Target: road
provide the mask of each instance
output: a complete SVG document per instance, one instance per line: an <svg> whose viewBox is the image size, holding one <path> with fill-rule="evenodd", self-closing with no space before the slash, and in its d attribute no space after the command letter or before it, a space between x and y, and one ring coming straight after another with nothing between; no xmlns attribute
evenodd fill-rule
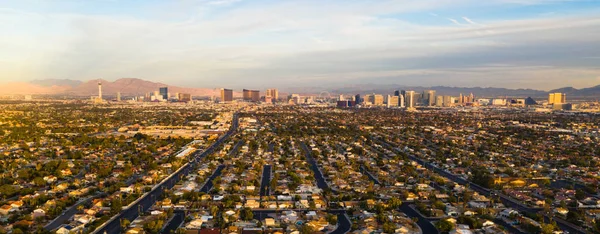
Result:
<svg viewBox="0 0 600 234"><path fill-rule="evenodd" d="M347 233L351 230L352 226L352 224L347 214L343 213L338 213L337 215L338 225L337 223L337 228L333 231L328 234L343 234Z"/></svg>
<svg viewBox="0 0 600 234"><path fill-rule="evenodd" d="M271 174L272 166L270 165L264 165L263 168L263 170L261 182L260 195L261 197L265 196L269 196L270 192L270 186Z"/></svg>
<svg viewBox="0 0 600 234"><path fill-rule="evenodd" d="M50 231L58 229L62 224L71 219L74 215L78 213L77 207L81 205L85 207L91 204L90 202L94 199L102 196L107 194L103 193L99 193L99 194L89 197L84 200L78 202L74 205L68 208L64 211L57 217L45 226L44 225L44 229ZM125 183L126 187L132 184L141 176L136 174L129 178Z"/></svg>
<svg viewBox="0 0 600 234"><path fill-rule="evenodd" d="M360 167L360 171L364 174L368 176L370 180L374 182L375 184L379 185L381 184L378 179L373 176L369 171L364 168L365 167L361 165Z"/></svg>
<svg viewBox="0 0 600 234"><path fill-rule="evenodd" d="M158 184L149 192L145 194L126 208L92 232L93 234L110 233L122 233L123 231L120 224L122 219L126 219L131 221L136 219L138 216L140 211L146 212L155 202L163 194L164 190L172 188L175 184L189 173L195 171L193 170L201 159L214 152L221 144L232 136L237 130L239 124L238 119L238 114L236 113L233 117L231 129L205 150L201 152L194 153L191 161L183 166L164 180Z"/></svg>
<svg viewBox="0 0 600 234"><path fill-rule="evenodd" d="M418 218L417 224L421 229L423 234L435 234L439 233L439 232L431 222L425 217L424 217L419 213L412 208L410 207L410 203L403 203L400 207L400 211L401 211L411 218Z"/></svg>
<svg viewBox="0 0 600 234"><path fill-rule="evenodd" d="M268 146L267 152L273 153L274 151L274 143L269 143Z"/></svg>
<svg viewBox="0 0 600 234"><path fill-rule="evenodd" d="M239 147L241 147L241 146L244 142L244 140L239 140L234 146L228 154L228 156L232 156L238 153L239 151Z"/></svg>
<svg viewBox="0 0 600 234"><path fill-rule="evenodd" d="M51 231L57 229L63 224L80 211L77 208L80 206L84 206L84 207L90 204L93 199L100 196L101 195L96 195L87 198L79 202L67 209L60 215L53 220L45 226L43 227L47 230Z"/></svg>
<svg viewBox="0 0 600 234"><path fill-rule="evenodd" d="M311 166L312 171L313 170L317 184L318 187L323 190L330 189L330 188L317 165L316 161L311 155L311 151L308 147L304 142L300 142L300 144L304 151L307 160Z"/></svg>
<svg viewBox="0 0 600 234"><path fill-rule="evenodd" d="M174 215L160 232L162 234L170 234L175 232L181 225L184 222L185 218L185 213L184 211L176 210L178 211L174 211Z"/></svg>
<svg viewBox="0 0 600 234"><path fill-rule="evenodd" d="M221 175L222 171L225 167L224 165L219 165L213 174L209 177L207 181L204 185L200 190L200 192L208 193L213 186L213 179Z"/></svg>

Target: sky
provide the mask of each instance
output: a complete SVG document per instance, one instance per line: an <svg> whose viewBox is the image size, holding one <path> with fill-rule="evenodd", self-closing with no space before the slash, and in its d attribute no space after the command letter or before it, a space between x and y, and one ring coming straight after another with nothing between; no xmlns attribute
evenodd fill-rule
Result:
<svg viewBox="0 0 600 234"><path fill-rule="evenodd" d="M411 86L437 86L529 88L546 90L568 86L579 88L600 85L600 1L596 0L303 0L296 1L275 0L0 0L0 81L14 82L40 79L113 80L124 77L133 77L180 86L213 88L220 87L240 88L297 87L342 87L347 85L380 84Z"/></svg>

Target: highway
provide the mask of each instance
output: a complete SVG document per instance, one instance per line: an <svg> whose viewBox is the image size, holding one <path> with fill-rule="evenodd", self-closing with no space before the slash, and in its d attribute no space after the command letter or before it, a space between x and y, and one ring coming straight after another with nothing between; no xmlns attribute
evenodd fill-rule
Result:
<svg viewBox="0 0 600 234"><path fill-rule="evenodd" d="M192 156L192 160L173 173L168 177L158 184L149 192L143 195L137 200L133 202L123 210L92 232L94 234L100 234L105 233L109 234L118 233L122 233L123 231L120 224L122 219L126 219L131 221L136 219L141 211L145 212L154 204L156 200L160 198L164 191L173 187L180 180L191 172L192 172L201 159L213 153L219 146L233 135L237 130L239 124L238 121L238 113L235 113L233 117L231 129L205 150L201 152L197 152Z"/></svg>

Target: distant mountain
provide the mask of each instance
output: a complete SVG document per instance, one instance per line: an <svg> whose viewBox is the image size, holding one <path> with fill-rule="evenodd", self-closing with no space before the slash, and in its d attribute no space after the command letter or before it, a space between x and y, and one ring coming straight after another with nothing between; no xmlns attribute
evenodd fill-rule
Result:
<svg viewBox="0 0 600 234"><path fill-rule="evenodd" d="M35 94L58 95L89 96L93 96L98 95L98 82L102 82L102 89L103 95L107 97L112 96L116 96L117 92L120 92L122 96L134 96L142 95L156 91L161 87L168 87L169 91L173 96L176 93L188 93L194 96L206 96L221 95L219 90L204 88L187 88L174 86L170 86L166 84L148 81L136 78L122 78L113 82L99 79L85 82L70 80L51 79L43 80L36 80L28 82L14 82L1 84L6 94Z"/></svg>
<svg viewBox="0 0 600 234"><path fill-rule="evenodd" d="M592 87L579 89L577 89L572 87L568 87L552 90L548 92L550 93L565 93L567 96L567 98L572 97L600 97L600 85Z"/></svg>
<svg viewBox="0 0 600 234"><path fill-rule="evenodd" d="M102 91L105 96L115 96L118 91L124 96L130 96L132 95L139 96L159 90L160 87L167 87L169 92L173 95L176 93L189 93L195 96L211 96L220 94L219 90L203 88L186 88L174 86L170 86L166 84L148 81L136 78L122 78L113 82L102 80L91 80L73 88L68 91L68 93L74 95L89 96L98 95L98 82L102 82Z"/></svg>
<svg viewBox="0 0 600 234"><path fill-rule="evenodd" d="M565 94L573 93L578 91L578 89L571 87L565 87L561 88L548 91L550 92L548 93L567 93Z"/></svg>
<svg viewBox="0 0 600 234"><path fill-rule="evenodd" d="M173 86L162 83L148 81L136 78L122 78L112 82L105 80L92 80L85 82L73 80L59 79L36 80L28 82L13 82L0 84L4 93L9 94L37 94L60 95L87 96L94 96L98 94L98 81L102 82L103 95L107 97L116 96L117 92L120 92L122 96L139 96L156 91L161 87L168 87L170 93L174 95L176 93L189 93L195 96L220 96L220 89L198 88L188 88ZM347 95L376 93L385 95L392 94L396 90L412 90L420 93L426 90L435 90L437 95L444 95L457 96L461 94L468 95L472 93L477 97L486 97L490 98L499 97L525 97L546 98L549 92L557 92L566 93L568 99L573 97L594 98L600 98L600 85L593 87L578 89L572 87L568 87L552 90L548 92L542 90L526 89L513 89L486 87L458 87L436 86L431 87L394 85L384 84L358 84L337 88L311 87L295 87L284 89L280 89L280 95L284 95L287 93L298 93L304 95L322 95L325 93L329 93L333 95L342 94ZM241 92L234 92L234 96L240 96Z"/></svg>
<svg viewBox="0 0 600 234"><path fill-rule="evenodd" d="M55 86L57 85L45 86L39 85L26 82L10 82L8 83L4 83L0 84L3 94L19 94L21 95L40 94L48 95L64 93L72 88L68 86Z"/></svg>
<svg viewBox="0 0 600 234"><path fill-rule="evenodd" d="M78 80L62 79L46 79L42 80L35 80L28 82L34 85L38 85L43 87L62 86L66 86L75 87L83 83L83 82Z"/></svg>

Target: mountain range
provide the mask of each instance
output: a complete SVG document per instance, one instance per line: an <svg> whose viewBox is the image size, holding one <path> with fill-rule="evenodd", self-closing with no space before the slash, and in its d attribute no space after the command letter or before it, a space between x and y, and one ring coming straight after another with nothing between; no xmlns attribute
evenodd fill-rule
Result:
<svg viewBox="0 0 600 234"><path fill-rule="evenodd" d="M55 95L86 96L98 96L98 83L101 82L103 95L108 96L116 96L118 91L124 96L139 96L159 90L160 87L168 87L170 93L188 93L197 96L211 96L220 94L219 90L204 88L191 88L172 86L166 84L148 81L136 78L122 78L112 82L103 79L91 80L86 82L64 79L58 79L36 80L28 82L14 82L2 84L7 94L32 94Z"/></svg>
<svg viewBox="0 0 600 234"><path fill-rule="evenodd" d="M27 82L13 82L0 84L3 88L3 92L7 94L33 94L56 95L87 96L94 96L98 94L98 82L102 83L103 94L107 96L115 96L118 91L124 96L142 95L156 91L161 87L168 87L170 93L189 93L195 96L216 96L220 95L220 89L200 88L192 88L172 86L166 84L148 81L136 78L123 78L113 81L101 80L92 80L84 82L76 80L60 79L55 79L35 80ZM467 95L471 93L479 97L527 97L546 98L549 93L559 92L566 93L567 97L590 98L600 98L600 85L592 87L579 89L568 87L548 91L529 89L515 89L484 87L457 87L437 86L429 87L373 84L358 85L346 86L338 88L323 89L323 87L316 88L304 87L298 87L283 89L279 92L283 95L286 93L293 93L319 95L319 92L326 91L332 94L367 94L371 93L388 94L393 94L394 90L413 90L419 93L426 90L435 90L437 95L448 95L457 96L460 94ZM241 92L235 92L237 97Z"/></svg>

